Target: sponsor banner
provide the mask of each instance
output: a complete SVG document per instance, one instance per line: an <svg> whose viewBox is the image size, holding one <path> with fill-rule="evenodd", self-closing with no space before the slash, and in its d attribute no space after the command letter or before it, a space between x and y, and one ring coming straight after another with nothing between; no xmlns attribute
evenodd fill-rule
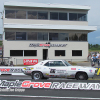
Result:
<svg viewBox="0 0 100 100"><path fill-rule="evenodd" d="M4 67L0 67L0 74L5 74L18 75L25 75L22 70L24 67L8 67L2 66Z"/></svg>
<svg viewBox="0 0 100 100"><path fill-rule="evenodd" d="M38 59L23 59L23 64L26 65L34 65L38 63Z"/></svg>
<svg viewBox="0 0 100 100"><path fill-rule="evenodd" d="M63 89L78 90L100 90L100 83L90 83L82 82L84 83L80 82L66 82L68 83L63 82L59 83L61 82L33 82L30 80L20 81L18 80L14 81L0 80L0 88L7 89L16 88L20 89L21 87L21 89L32 88L36 88L39 89L39 88L43 89L41 88L46 89Z"/></svg>
<svg viewBox="0 0 100 100"><path fill-rule="evenodd" d="M66 47L67 44L46 44L40 43L34 44L36 43L31 43L30 42L29 47Z"/></svg>

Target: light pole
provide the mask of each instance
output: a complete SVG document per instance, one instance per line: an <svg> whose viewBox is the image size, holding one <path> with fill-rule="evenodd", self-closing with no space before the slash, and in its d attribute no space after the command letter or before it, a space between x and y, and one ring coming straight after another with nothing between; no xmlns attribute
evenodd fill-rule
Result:
<svg viewBox="0 0 100 100"><path fill-rule="evenodd" d="M2 64L3 62L3 35L4 31L3 27L4 29L3 24L3 12L0 12L1 13L2 25L2 32L3 30L2 37Z"/></svg>

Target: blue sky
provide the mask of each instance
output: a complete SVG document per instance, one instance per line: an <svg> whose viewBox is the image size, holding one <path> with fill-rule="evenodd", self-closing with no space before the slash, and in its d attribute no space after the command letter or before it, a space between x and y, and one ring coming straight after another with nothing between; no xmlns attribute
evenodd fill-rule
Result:
<svg viewBox="0 0 100 100"><path fill-rule="evenodd" d="M97 26L97 30L88 34L88 42L91 44L100 44L100 0L13 0L12 1L16 1L19 2L17 1L30 2L45 3L56 3L60 4L58 3L62 4L66 4L73 5L71 4L80 5L84 5L92 7L91 8L88 13L88 25L91 26ZM4 11L3 10L3 3L6 1L11 1L11 0L0 0L0 12ZM0 34L2 34L2 29L3 31L2 26L2 19L0 19L0 30ZM1 12L0 14L0 18L1 18Z"/></svg>

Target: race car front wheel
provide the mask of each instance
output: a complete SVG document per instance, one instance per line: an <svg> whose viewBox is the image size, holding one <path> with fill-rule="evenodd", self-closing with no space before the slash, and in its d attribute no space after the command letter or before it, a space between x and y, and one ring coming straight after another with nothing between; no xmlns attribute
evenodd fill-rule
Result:
<svg viewBox="0 0 100 100"><path fill-rule="evenodd" d="M32 75L32 79L38 80L43 78L43 76L41 72L33 72Z"/></svg>
<svg viewBox="0 0 100 100"><path fill-rule="evenodd" d="M76 79L79 80L87 80L88 78L87 74L83 72L78 73L76 75Z"/></svg>

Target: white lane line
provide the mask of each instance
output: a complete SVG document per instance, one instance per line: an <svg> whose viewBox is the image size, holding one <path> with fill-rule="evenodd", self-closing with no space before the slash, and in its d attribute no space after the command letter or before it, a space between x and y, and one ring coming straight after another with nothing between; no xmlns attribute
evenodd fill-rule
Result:
<svg viewBox="0 0 100 100"><path fill-rule="evenodd" d="M26 95L28 96L20 95L6 95L0 94L0 97L20 97L25 98L23 97L32 98L43 98L47 99L45 98L52 99L74 99L72 100L76 99L79 100L77 99L86 100L100 100L100 98L96 98L84 97L63 97L49 96L32 96Z"/></svg>

